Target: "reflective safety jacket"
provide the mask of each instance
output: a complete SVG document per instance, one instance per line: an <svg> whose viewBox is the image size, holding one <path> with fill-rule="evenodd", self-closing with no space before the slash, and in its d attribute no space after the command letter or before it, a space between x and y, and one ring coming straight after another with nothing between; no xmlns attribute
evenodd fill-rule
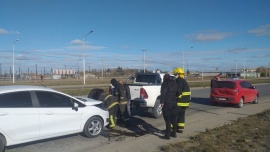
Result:
<svg viewBox="0 0 270 152"><path fill-rule="evenodd" d="M128 100L126 96L126 91L124 85L119 83L118 81L115 86L114 93L113 95L117 97L118 98L118 102L122 102L126 103Z"/></svg>
<svg viewBox="0 0 270 152"><path fill-rule="evenodd" d="M107 110L109 110L116 105L118 105L118 101L117 97L114 96L110 94L106 93L102 93L99 97L98 101L99 100L102 101L104 106Z"/></svg>
<svg viewBox="0 0 270 152"><path fill-rule="evenodd" d="M191 92L188 84L186 80L180 77L179 76L176 80L177 83L180 91L180 95L176 98L178 98L177 101L177 106L181 107L185 107L185 108L189 107L189 103L191 98Z"/></svg>

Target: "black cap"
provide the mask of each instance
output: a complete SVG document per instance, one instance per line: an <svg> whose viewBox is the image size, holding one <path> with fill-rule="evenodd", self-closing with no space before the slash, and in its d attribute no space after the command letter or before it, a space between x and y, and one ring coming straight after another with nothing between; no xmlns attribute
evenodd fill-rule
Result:
<svg viewBox="0 0 270 152"><path fill-rule="evenodd" d="M117 81L114 77L112 80L111 78L111 83L114 87L116 85Z"/></svg>

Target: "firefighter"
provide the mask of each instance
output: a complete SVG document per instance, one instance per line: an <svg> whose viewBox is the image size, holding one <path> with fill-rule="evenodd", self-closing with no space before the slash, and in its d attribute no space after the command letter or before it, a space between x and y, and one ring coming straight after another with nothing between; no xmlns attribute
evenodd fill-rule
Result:
<svg viewBox="0 0 270 152"><path fill-rule="evenodd" d="M127 106L128 100L126 96L126 92L123 84L119 83L116 79L113 78L111 81L111 84L115 87L114 92L114 94L113 95L117 97L119 105L120 115L120 121L122 120L126 123L128 122L130 118L129 117L128 111L127 110Z"/></svg>
<svg viewBox="0 0 270 152"><path fill-rule="evenodd" d="M182 134L185 126L185 110L189 107L189 103L191 98L191 92L189 86L187 82L184 78L184 74L185 74L184 70L181 68L175 68L173 72L176 78L176 83L178 84L179 90L179 94L180 94L177 98L178 113L177 124L177 132Z"/></svg>
<svg viewBox="0 0 270 152"><path fill-rule="evenodd" d="M115 120L118 109L118 101L117 97L114 96L108 93L104 93L104 92L99 95L99 99L97 100L103 101L103 104L105 108L109 111L109 128L114 128L116 124L116 121Z"/></svg>

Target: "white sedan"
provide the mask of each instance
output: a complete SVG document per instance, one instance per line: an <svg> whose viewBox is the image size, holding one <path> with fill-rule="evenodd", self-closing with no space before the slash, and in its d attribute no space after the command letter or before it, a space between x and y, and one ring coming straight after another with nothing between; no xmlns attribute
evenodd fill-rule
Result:
<svg viewBox="0 0 270 152"><path fill-rule="evenodd" d="M52 89L45 87L35 86L16 85L12 86L0 86L0 152L4 151L5 147L12 145L54 137L83 132L86 137L95 137L101 134L104 128L109 122L109 112L102 107L102 103L103 102L87 98L74 97Z"/></svg>

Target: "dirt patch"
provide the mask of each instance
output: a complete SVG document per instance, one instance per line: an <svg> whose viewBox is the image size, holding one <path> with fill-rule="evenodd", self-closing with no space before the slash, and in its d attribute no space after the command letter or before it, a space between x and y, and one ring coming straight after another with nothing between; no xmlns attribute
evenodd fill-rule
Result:
<svg viewBox="0 0 270 152"><path fill-rule="evenodd" d="M241 151L246 152L266 152L270 151L270 127L269 129L270 123L270 109L262 113L250 116L245 118L241 118L234 122L224 126L210 130L206 129L206 132L205 132L193 137L190 137L190 141L166 145L161 147L160 150L166 152L184 152L188 151L201 152L217 152L215 151L224 152L237 152Z"/></svg>

